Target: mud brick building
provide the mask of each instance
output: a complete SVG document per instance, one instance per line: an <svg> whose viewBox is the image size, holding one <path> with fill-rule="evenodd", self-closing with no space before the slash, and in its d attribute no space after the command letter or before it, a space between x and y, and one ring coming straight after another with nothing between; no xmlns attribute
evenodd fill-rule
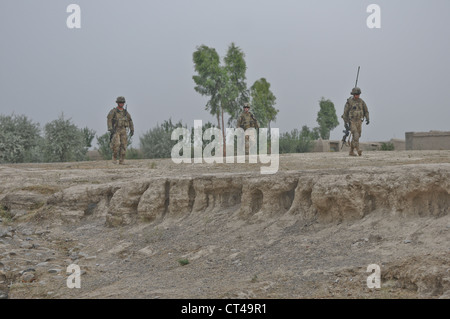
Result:
<svg viewBox="0 0 450 319"><path fill-rule="evenodd" d="M406 150L450 150L450 131L431 131L429 132L405 132Z"/></svg>

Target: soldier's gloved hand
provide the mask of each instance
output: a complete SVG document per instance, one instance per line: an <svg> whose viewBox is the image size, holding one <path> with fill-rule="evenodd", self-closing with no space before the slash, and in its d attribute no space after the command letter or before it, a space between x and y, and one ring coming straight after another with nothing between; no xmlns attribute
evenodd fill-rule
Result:
<svg viewBox="0 0 450 319"><path fill-rule="evenodd" d="M367 126L370 122L367 118L366 120L366 124Z"/></svg>
<svg viewBox="0 0 450 319"><path fill-rule="evenodd" d="M134 135L134 131L130 131L130 136L133 136Z"/></svg>

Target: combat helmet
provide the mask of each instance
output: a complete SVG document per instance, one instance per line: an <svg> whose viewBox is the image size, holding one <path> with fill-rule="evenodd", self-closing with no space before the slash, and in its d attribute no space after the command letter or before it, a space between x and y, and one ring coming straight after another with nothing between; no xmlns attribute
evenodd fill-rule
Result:
<svg viewBox="0 0 450 319"><path fill-rule="evenodd" d="M357 95L361 94L361 89L358 87L354 87L351 92L351 95Z"/></svg>
<svg viewBox="0 0 450 319"><path fill-rule="evenodd" d="M123 96L119 96L118 98L117 96L116 103L125 103L126 101L124 97Z"/></svg>
<svg viewBox="0 0 450 319"><path fill-rule="evenodd" d="M243 108L248 108L246 107L250 108L250 104L246 102L245 104L244 102Z"/></svg>

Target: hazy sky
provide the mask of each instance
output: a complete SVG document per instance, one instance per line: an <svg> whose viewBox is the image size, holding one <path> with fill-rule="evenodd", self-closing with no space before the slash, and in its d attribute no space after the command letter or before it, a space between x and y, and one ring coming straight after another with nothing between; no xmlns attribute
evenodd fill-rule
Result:
<svg viewBox="0 0 450 319"><path fill-rule="evenodd" d="M215 119L204 109L207 99L194 91L192 53L202 44L214 47L222 58L232 41L245 52L248 88L261 77L267 78L277 99L276 106L280 111L272 127L278 127L282 133L306 125L315 127L321 96L334 102L341 125L331 133L331 139L341 139L343 126L341 118L343 107L355 82L357 67L361 67L358 85L370 111L371 124L363 127L362 141L376 141L403 138L406 131L450 130L450 40L450 0L370 0L313 1L237 0L220 1L216 0L69 0L0 0L0 74L1 114L24 114L42 126L63 114L81 128L87 126L101 135L106 132L106 116L120 94L125 97L136 128L134 144L138 145L138 136L166 119L179 120L191 127L196 119L215 123ZM65 11L72 2L81 8L81 28L68 29L66 21L70 14ZM368 28L366 20L372 14L366 10L371 3L379 5L381 28Z"/></svg>

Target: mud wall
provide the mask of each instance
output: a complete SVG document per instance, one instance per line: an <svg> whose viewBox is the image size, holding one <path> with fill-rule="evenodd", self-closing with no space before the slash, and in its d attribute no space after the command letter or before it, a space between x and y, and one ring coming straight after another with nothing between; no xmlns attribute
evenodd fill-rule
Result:
<svg viewBox="0 0 450 319"><path fill-rule="evenodd" d="M450 203L450 164L421 165L419 164L399 167L337 170L315 170L284 172L269 176L240 174L218 174L209 176L157 178L95 185L77 185L47 196L40 196L10 194L3 197L0 201L4 208L13 211L29 209L38 202L44 201L40 208L40 218L48 214L57 215L64 221L68 222L85 218L104 218L106 225L113 227L142 222L159 222L166 218L182 218L190 214L212 214L225 211L230 212L230 217L254 221L259 219L276 218L284 214L296 215L299 219L310 220L326 223L361 218L368 214L378 213L392 214L402 216L440 216L448 214Z"/></svg>

